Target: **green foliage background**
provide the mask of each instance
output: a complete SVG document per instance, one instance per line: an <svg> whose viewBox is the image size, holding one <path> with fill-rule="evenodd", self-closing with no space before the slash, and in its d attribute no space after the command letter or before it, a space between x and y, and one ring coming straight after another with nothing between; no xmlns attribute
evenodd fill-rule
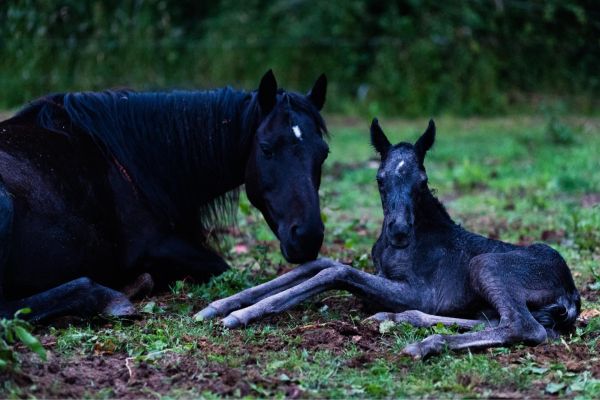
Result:
<svg viewBox="0 0 600 400"><path fill-rule="evenodd" d="M283 87L306 90L319 73L326 72L331 80L328 110L377 114L430 115L440 113L469 114L494 114L527 109L538 103L558 100L573 112L593 112L600 86L600 2L593 0L480 0L440 2L436 0L368 1L351 0L340 2L297 0L198 1L192 0L11 0L0 1L0 107L14 107L49 91L94 90L125 85L137 89L178 87L199 88L229 85L254 89L261 75L269 68L273 68Z"/></svg>

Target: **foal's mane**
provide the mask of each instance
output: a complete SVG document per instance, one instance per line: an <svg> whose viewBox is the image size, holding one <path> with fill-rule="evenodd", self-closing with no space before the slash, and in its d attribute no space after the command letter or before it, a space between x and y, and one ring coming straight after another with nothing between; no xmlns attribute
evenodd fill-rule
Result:
<svg viewBox="0 0 600 400"><path fill-rule="evenodd" d="M204 232L235 223L239 193L239 187L218 197L206 197L211 189L196 184L198 175L211 177L214 182L229 182L243 177L231 176L244 170L245 165L231 165L246 161L259 122L260 114L256 92L235 91L231 87L207 91L137 92L127 90L112 90L101 92L82 92L53 95L41 99L20 111L18 115L28 115L34 112L41 127L68 135L77 130L90 135L103 151L108 160L121 164L151 208L172 224L184 218L200 219ZM327 130L317 109L302 95L280 91L278 95L295 111L307 113L316 121L320 135Z"/></svg>

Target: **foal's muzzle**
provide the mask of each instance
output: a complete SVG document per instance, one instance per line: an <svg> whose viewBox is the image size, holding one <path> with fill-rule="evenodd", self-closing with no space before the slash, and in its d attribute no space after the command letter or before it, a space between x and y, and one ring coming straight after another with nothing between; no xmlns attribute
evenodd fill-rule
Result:
<svg viewBox="0 0 600 400"><path fill-rule="evenodd" d="M399 224L389 223L388 227L386 232L389 243L394 247L399 249L403 249L407 247L410 243L410 238L412 230L412 227L407 224Z"/></svg>

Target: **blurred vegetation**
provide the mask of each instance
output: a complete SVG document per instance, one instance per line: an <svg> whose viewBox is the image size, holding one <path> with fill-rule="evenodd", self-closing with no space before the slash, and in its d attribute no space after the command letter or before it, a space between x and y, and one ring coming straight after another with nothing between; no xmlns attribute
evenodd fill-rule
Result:
<svg viewBox="0 0 600 400"><path fill-rule="evenodd" d="M37 354L41 360L46 360L46 351L38 339L31 333L32 327L29 323L19 317L23 314L28 314L31 310L27 308L16 312L13 319L0 318L0 371L17 367L19 363L19 352L15 350L15 347L20 344L24 346L31 351Z"/></svg>
<svg viewBox="0 0 600 400"><path fill-rule="evenodd" d="M537 110L536 105L559 101L568 111L593 112L600 89L600 2L593 0L481 0L441 2L432 0L318 2L305 0L248 0L242 3L237 1L151 0L9 0L0 3L0 107L14 107L49 91L94 90L125 85L137 89L175 87L212 87L230 84L240 87L255 88L261 75L269 68L273 68L281 83L288 88L307 89L319 73L326 72L331 80L328 111L424 115L443 113L464 114L496 114L510 111ZM562 132L557 132L558 141L564 140Z"/></svg>

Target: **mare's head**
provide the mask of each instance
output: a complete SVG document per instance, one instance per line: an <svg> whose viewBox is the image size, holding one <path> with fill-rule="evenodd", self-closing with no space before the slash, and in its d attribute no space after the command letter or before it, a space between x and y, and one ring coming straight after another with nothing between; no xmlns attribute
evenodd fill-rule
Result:
<svg viewBox="0 0 600 400"><path fill-rule="evenodd" d="M318 255L324 237L324 226L321 219L318 193L321 176L321 167L329 151L323 137L326 130L324 122L319 113L325 102L327 80L323 74L319 77L310 91L305 95L279 90L273 73L269 70L262 79L255 95L261 117L246 167L245 185L248 197L252 204L260 210L272 230L279 239L282 253L289 262L300 263L315 259Z"/></svg>
<svg viewBox="0 0 600 400"><path fill-rule="evenodd" d="M377 178L384 214L384 221L382 229L382 235L392 247L400 249L407 248L414 236L415 206L421 197L429 192L427 181L427 176L424 166L424 157L435 141L435 126L433 121L431 120L427 129L414 144L407 143L391 144L377 122L374 118L371 128L371 141L374 148L381 155L381 163L377 174Z"/></svg>

